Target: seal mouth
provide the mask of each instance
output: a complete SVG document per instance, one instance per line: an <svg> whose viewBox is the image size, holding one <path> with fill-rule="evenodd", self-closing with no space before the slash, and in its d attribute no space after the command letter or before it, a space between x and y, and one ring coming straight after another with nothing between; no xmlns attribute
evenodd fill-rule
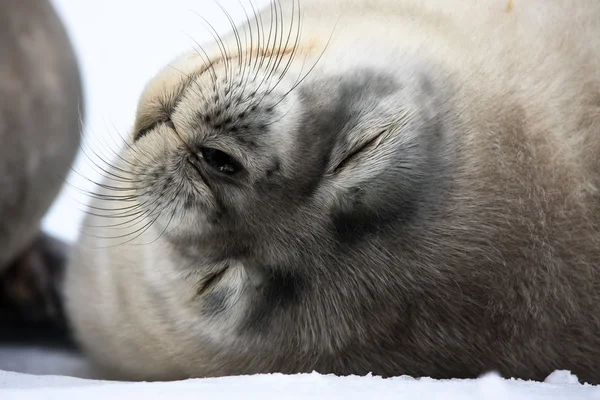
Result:
<svg viewBox="0 0 600 400"><path fill-rule="evenodd" d="M229 269L229 266L228 266L218 271L210 274L201 282L200 287L196 293L200 296L208 292L222 279L225 274Z"/></svg>

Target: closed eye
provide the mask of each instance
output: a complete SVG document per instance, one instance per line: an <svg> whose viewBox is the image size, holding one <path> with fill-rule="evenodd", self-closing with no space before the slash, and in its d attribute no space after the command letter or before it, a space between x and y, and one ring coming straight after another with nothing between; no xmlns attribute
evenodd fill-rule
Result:
<svg viewBox="0 0 600 400"><path fill-rule="evenodd" d="M345 168L348 164L354 160L361 154L377 146L381 140L382 136L388 131L384 130L379 133L369 140L359 145L353 149L351 151L335 168L332 173L335 174Z"/></svg>

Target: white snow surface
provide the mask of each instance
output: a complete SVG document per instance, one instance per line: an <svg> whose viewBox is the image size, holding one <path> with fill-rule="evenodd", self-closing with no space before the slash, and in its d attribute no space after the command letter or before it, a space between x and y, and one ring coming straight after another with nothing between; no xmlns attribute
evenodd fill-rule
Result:
<svg viewBox="0 0 600 400"><path fill-rule="evenodd" d="M0 347L0 400L35 399L146 399L258 399L362 399L369 398L470 400L600 399L600 387L579 383L578 378L567 371L555 371L543 383L502 378L492 373L470 380L435 380L428 378L399 377L388 379L373 376L359 377L338 377L318 374L284 375L279 374L199 379L173 382L131 383L93 380L90 366L80 357L49 349ZM210 21L220 33L229 29L227 20L212 0L85 0L53 0L70 34L79 59L84 81L86 108L86 137L82 146L90 153L95 150L102 152L102 144L116 144L127 134L132 123L138 96L149 78L178 54L212 38L200 23L199 12ZM67 179L68 183L43 221L45 230L68 241L78 238L86 197L81 191L94 189L90 180L98 180L99 172L80 153L73 168L79 173L72 173ZM219 0L236 21L241 21L244 15L238 0ZM269 0L252 0L256 7L263 5ZM246 7L249 0L240 0Z"/></svg>
<svg viewBox="0 0 600 400"><path fill-rule="evenodd" d="M558 399L567 400L600 399L600 388L572 383L570 374L560 372L561 379L554 383L544 383L516 380L504 380L493 374L488 374L478 379L466 380L435 380L428 378L416 379L404 376L385 379L373 376L359 377L355 376L339 377L314 373L293 375L272 374L200 379L170 382L134 383L98 381L56 376L38 376L9 372L0 372L0 398L4 400L37 399L99 399L103 398L120 399L142 398L149 400L210 398L215 399L307 399L338 399L349 400L366 398L420 400L430 399L463 400L519 400Z"/></svg>

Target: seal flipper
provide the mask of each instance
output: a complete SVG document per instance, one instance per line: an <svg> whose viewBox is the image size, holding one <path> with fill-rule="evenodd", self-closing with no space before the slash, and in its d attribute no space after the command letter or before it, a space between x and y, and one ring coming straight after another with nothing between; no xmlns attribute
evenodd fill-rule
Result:
<svg viewBox="0 0 600 400"><path fill-rule="evenodd" d="M64 311L61 286L67 259L68 245L41 232L31 245L0 274L0 344L10 344L55 346L67 348L75 348Z"/></svg>

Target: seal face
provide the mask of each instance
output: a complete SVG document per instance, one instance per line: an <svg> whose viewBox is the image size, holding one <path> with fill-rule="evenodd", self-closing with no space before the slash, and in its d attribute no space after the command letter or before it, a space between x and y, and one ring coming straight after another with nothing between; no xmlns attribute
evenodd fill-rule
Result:
<svg viewBox="0 0 600 400"><path fill-rule="evenodd" d="M551 40L561 29L572 28L578 41L594 41L600 8L592 3L565 14L561 2L514 5L508 13L505 5L494 1L467 7L456 1L443 6L435 2L349 1L336 0L323 4L316 1L275 3L214 46L180 57L156 76L141 96L131 139L113 162L91 205L92 236L83 237L69 269L66 284L69 315L83 346L108 375L133 379L162 379L270 372L309 372L447 377L472 377L492 369L514 377L541 379L557 368L570 369L586 381L597 382L595 359L598 298L599 232L598 161L587 152L600 149L594 100L600 74L584 67L585 80L562 55L540 66L540 59L521 57L541 45L550 52L564 48ZM592 65L600 56L582 48L571 55L583 65ZM528 24L535 7L547 10L540 26ZM99 236L112 245L98 249ZM496 32L519 32L498 37Z"/></svg>

